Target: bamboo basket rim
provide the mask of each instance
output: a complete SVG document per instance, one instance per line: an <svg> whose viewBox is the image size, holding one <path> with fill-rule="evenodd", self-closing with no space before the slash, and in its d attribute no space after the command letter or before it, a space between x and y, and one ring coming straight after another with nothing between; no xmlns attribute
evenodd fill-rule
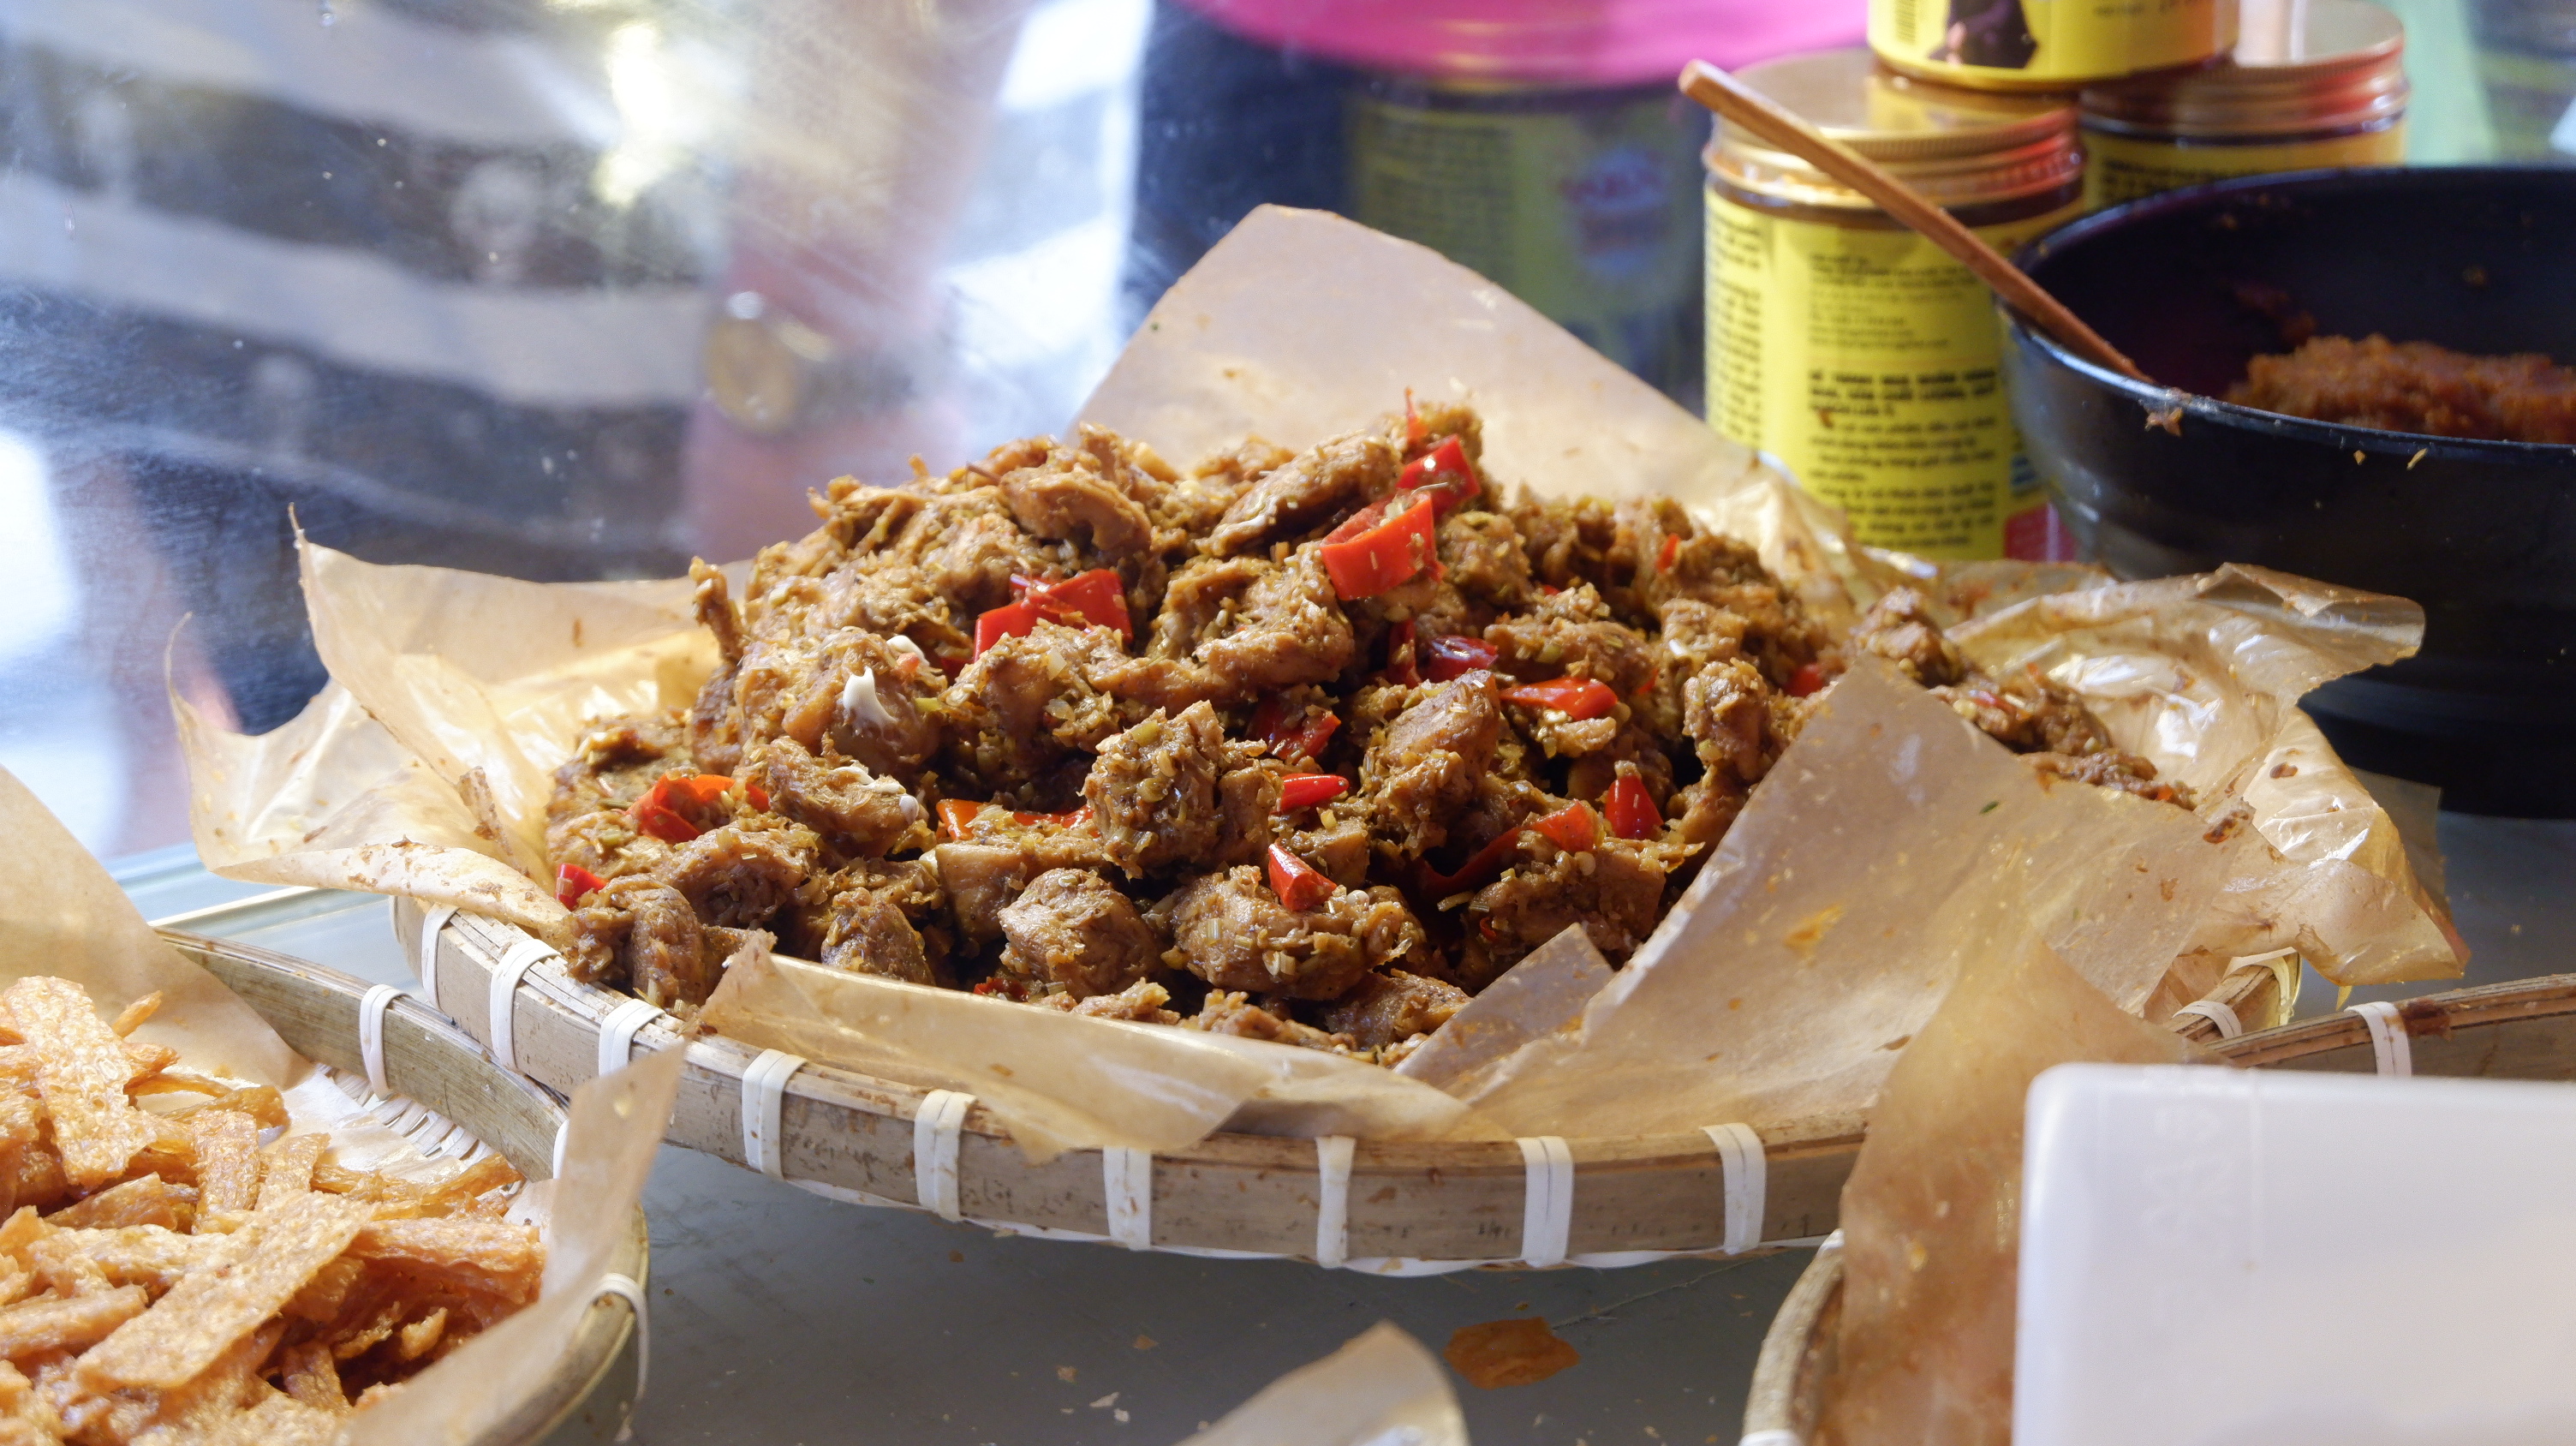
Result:
<svg viewBox="0 0 2576 1446"><path fill-rule="evenodd" d="M1121 1163L1099 1151L1069 1151L1050 1167L1025 1167L1005 1128L978 1103L967 1110L954 1139L960 1218L1001 1230L1200 1254L1296 1258L1398 1274L1528 1263L1537 1167L1518 1141L1355 1142L1340 1193L1343 1250L1329 1246L1326 1171L1317 1140L1218 1131L1188 1149L1146 1159L1143 1239L1121 1233L1110 1175ZM1722 1151L1708 1132L1578 1137L1562 1141L1575 1185L1561 1258L1576 1265L1626 1265L1678 1255L1755 1253L1810 1243L1832 1229L1839 1188L1864 1133L1859 1116L1831 1116L1759 1131L1764 1188L1752 1243L1729 1253ZM525 966L511 995L512 1055L545 1086L564 1091L595 1073L601 1020L630 996L569 978L558 955L518 926L457 911L443 918L435 941L420 937L431 905L397 896L393 930L419 971L440 970L431 992L467 1035L492 1043L490 986L505 957ZM939 1092L820 1063L799 1063L780 1094L781 1147L768 1173L826 1196L905 1209L938 1204L918 1180L924 1108ZM670 1141L747 1165L741 1078L764 1052L715 1034L685 1036L664 1012L637 1029L635 1046L685 1050L688 1070ZM2208 996L2238 1014L2259 1015L2280 997L2276 974L2259 963L2230 972ZM1166 1230L1164 1204L1228 1218ZM2188 1015L2175 1026L2188 1037L2217 1039L2215 1021ZM827 1118L847 1137L865 1120L865 1142L817 1138ZM1261 1205L1213 1202L1226 1191L1266 1197Z"/></svg>
<svg viewBox="0 0 2576 1446"><path fill-rule="evenodd" d="M481 1045L449 1020L406 994L395 998L383 1012L383 1070L396 1098L412 1100L464 1128L471 1137L497 1151L531 1181L553 1178L554 1148L566 1111L545 1088L494 1063ZM356 1020L370 983L338 970L257 946L166 927L158 931L169 944L216 976L275 1029L305 1059L363 1080ZM542 1389L465 1446L527 1446L558 1429L591 1398L611 1371L639 1323L631 1302L604 1292L577 1324L558 1368ZM609 1270L642 1284L649 1279L649 1237L640 1205L609 1261ZM426 1068L426 1061L451 1057L463 1073Z"/></svg>
<svg viewBox="0 0 2576 1446"><path fill-rule="evenodd" d="M1831 1331L1839 1316L1846 1268L1839 1230L1824 1241L1783 1302L1766 1331L1748 1391L1742 1439L1770 1446L1801 1446L1819 1418L1835 1345ZM2496 1057L2495 1042L2476 1036L2524 1024L2576 1020L2576 973L2526 979L2420 996L2397 1005L2395 1016L2409 1040L2438 1040L2458 1046L2453 1060L2435 1060L2436 1065L2466 1061L2484 1066ZM2372 1073L2377 1067L2371 1029L2363 1017L2348 1010L2294 1022L2221 1042L2212 1051L2228 1064L2246 1068L2321 1068ZM2576 1079L2576 1046L2550 1055L2547 1074L2516 1078ZM2447 1068L2426 1074L2456 1074Z"/></svg>

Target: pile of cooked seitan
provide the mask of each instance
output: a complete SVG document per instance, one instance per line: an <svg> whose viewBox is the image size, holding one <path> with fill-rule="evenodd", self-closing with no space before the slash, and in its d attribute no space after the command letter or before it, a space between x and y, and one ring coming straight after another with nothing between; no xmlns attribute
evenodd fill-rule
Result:
<svg viewBox="0 0 2576 1446"><path fill-rule="evenodd" d="M547 837L575 928L574 972L683 1011L705 1000L748 930L770 930L782 951L836 967L1092 1015L1277 1040L1394 1063L1529 951L1575 923L1615 963L1643 943L1853 652L1877 653L2040 768L2185 804L2044 679L1977 676L1909 592L1891 593L1838 645L1740 541L1700 530L1674 502L1506 497L1487 477L1473 411L1408 401L1402 414L1295 454L1255 439L1179 472L1146 446L1098 429L1011 444L960 470L879 489L843 479L817 500L818 530L761 552L739 601L715 569L696 567L698 610L723 659L688 713L601 722L558 773Z"/></svg>

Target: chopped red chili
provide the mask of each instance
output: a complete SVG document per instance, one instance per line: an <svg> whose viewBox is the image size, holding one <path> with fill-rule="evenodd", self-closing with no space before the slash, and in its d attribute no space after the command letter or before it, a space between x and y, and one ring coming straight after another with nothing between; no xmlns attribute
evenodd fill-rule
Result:
<svg viewBox="0 0 2576 1446"><path fill-rule="evenodd" d="M1348 779L1336 774L1309 773L1289 775L1281 779L1278 813L1292 813L1315 807L1343 796L1349 789Z"/></svg>
<svg viewBox="0 0 2576 1446"><path fill-rule="evenodd" d="M1273 844L1268 847L1266 858L1269 882L1283 906L1295 912L1310 911L1331 898L1339 886L1279 844Z"/></svg>
<svg viewBox="0 0 2576 1446"><path fill-rule="evenodd" d="M1436 516L1445 515L1463 502L1478 495L1481 489L1473 468L1466 457L1460 439L1454 435L1445 438L1428 454L1408 464L1398 478L1399 491L1415 491L1431 499Z"/></svg>
<svg viewBox="0 0 2576 1446"><path fill-rule="evenodd" d="M1570 853L1591 850L1599 840L1598 820L1588 805L1578 802L1534 820L1530 826Z"/></svg>
<svg viewBox="0 0 2576 1446"><path fill-rule="evenodd" d="M764 788L755 783L745 784L745 796L755 810L765 812L770 811L770 799Z"/></svg>
<svg viewBox="0 0 2576 1446"><path fill-rule="evenodd" d="M1678 535L1667 534L1660 545L1655 568L1659 573L1670 571L1677 556L1682 539Z"/></svg>
<svg viewBox="0 0 2576 1446"><path fill-rule="evenodd" d="M1821 669L1817 664L1810 662L1798 666L1791 674L1785 690L1793 697L1807 697L1819 691L1825 686L1825 679Z"/></svg>
<svg viewBox="0 0 2576 1446"><path fill-rule="evenodd" d="M1340 725L1339 716L1327 710L1311 710L1292 721L1286 717L1286 704L1275 694L1265 698L1255 711L1250 725L1252 735L1267 746L1273 755L1284 760L1320 759L1324 748Z"/></svg>
<svg viewBox="0 0 2576 1446"><path fill-rule="evenodd" d="M1348 602L1378 595L1407 582L1436 558L1435 526L1437 506L1423 498L1388 516L1379 511L1387 505L1378 502L1338 528L1319 549L1319 555L1339 596ZM1370 516L1378 511L1383 521Z"/></svg>
<svg viewBox="0 0 2576 1446"><path fill-rule="evenodd" d="M955 799L942 799L936 807L943 828L953 840L964 841L970 838L973 821L982 808L981 804Z"/></svg>
<svg viewBox="0 0 2576 1446"><path fill-rule="evenodd" d="M594 873L577 865L564 864L559 869L557 898L567 909L576 907L581 897L605 887L605 881Z"/></svg>
<svg viewBox="0 0 2576 1446"><path fill-rule="evenodd" d="M1056 582L1017 576L1011 580L1016 600L1042 617L1074 627L1101 626L1113 628L1131 642L1134 634L1122 579L1114 569L1096 568Z"/></svg>
<svg viewBox="0 0 2576 1446"><path fill-rule="evenodd" d="M1654 837L1663 830L1663 818L1643 780L1632 773L1622 773L1612 784L1604 798L1603 809L1612 831L1618 838L1636 840Z"/></svg>
<svg viewBox="0 0 2576 1446"><path fill-rule="evenodd" d="M988 610L977 617L974 646L977 658L1006 638L1025 636L1032 632L1042 616L1035 607L1024 601Z"/></svg>
<svg viewBox="0 0 2576 1446"><path fill-rule="evenodd" d="M658 780L629 810L630 819L639 831L667 842L686 843L706 830L683 809L703 812L719 801L734 785L734 780L724 775L671 773Z"/></svg>
<svg viewBox="0 0 2576 1446"><path fill-rule="evenodd" d="M1420 683L1423 678L1417 664L1416 625L1410 618L1391 625L1387 641L1387 661L1383 672L1389 682L1408 686Z"/></svg>
<svg viewBox="0 0 2576 1446"><path fill-rule="evenodd" d="M1504 700L1522 705L1562 712L1575 721L1583 721L1608 715L1617 705L1617 696L1606 684L1594 679L1569 677L1506 688L1501 695Z"/></svg>
<svg viewBox="0 0 2576 1446"><path fill-rule="evenodd" d="M1424 675L1431 681L1440 682L1450 681L1471 671L1491 669L1498 660L1498 648L1477 638L1462 635L1433 638L1425 647Z"/></svg>
<svg viewBox="0 0 2576 1446"><path fill-rule="evenodd" d="M1481 847L1454 871L1442 874L1426 860L1418 861L1415 883L1417 894L1436 900L1477 887L1499 872L1516 850L1521 827L1504 831Z"/></svg>

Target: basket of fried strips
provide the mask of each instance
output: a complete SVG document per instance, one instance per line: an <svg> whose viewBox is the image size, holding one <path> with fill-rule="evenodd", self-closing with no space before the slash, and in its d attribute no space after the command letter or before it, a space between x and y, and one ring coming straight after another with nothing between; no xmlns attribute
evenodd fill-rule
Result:
<svg viewBox="0 0 2576 1446"><path fill-rule="evenodd" d="M0 820L18 846L0 869L0 1442L290 1443L377 1440L495 1443L533 1440L563 1419L602 1378L633 1331L644 1230L634 1203L676 1077L646 1065L585 1092L569 1114L430 1013L331 972L242 946L157 936L15 780L0 772ZM628 1302L593 1308L603 1286Z"/></svg>

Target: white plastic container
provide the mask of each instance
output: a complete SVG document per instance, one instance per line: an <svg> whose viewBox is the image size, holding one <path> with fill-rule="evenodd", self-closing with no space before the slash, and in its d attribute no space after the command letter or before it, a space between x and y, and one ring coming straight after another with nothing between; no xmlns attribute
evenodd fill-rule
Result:
<svg viewBox="0 0 2576 1446"><path fill-rule="evenodd" d="M2014 1411L2015 1446L2322 1446L2576 1442L2576 1088L2555 1084L2073 1064L2043 1074L2028 1096Z"/></svg>

